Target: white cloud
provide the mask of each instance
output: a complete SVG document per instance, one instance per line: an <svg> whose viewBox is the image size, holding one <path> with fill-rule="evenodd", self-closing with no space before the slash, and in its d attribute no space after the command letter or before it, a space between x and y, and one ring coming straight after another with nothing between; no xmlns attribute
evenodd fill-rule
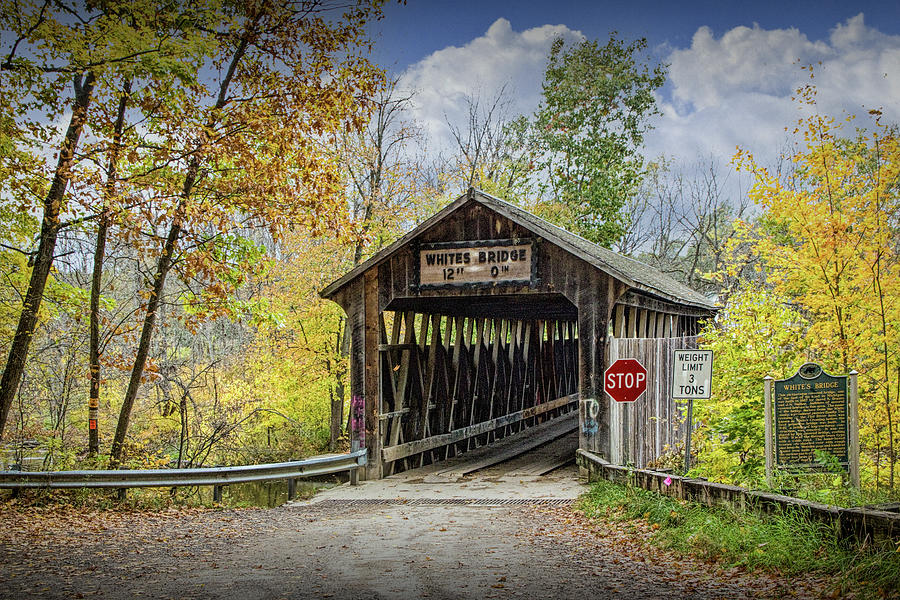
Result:
<svg viewBox="0 0 900 600"><path fill-rule="evenodd" d="M532 113L540 100L540 91L550 45L554 39L561 37L569 41L583 39L582 34L563 25L546 25L521 32L513 31L508 20L501 18L494 22L485 34L460 47L451 46L435 52L409 68L401 77L400 87L415 89L415 116L431 139L433 149L447 148L450 141L447 119L458 124L465 116L465 97L479 94L485 99L492 99L503 85L514 100L509 108L511 115Z"/></svg>
<svg viewBox="0 0 900 600"><path fill-rule="evenodd" d="M818 112L840 118L847 114L865 114L869 108L883 108L886 120L900 123L900 36L889 36L867 26L861 14L835 27L826 41L811 41L798 29L765 30L757 26L734 28L717 39L707 27L701 27L695 34L689 48L673 50L669 57L669 96L660 103L665 116L656 120L656 129L647 139L647 154L651 156L662 153L690 160L697 155L716 155L727 161L737 145L750 150L764 161L774 161L786 141L785 127L792 127L801 115L796 104L791 98L797 88L809 82L817 86ZM812 64L815 76L811 81L808 72L800 67ZM866 125L865 117L855 125Z"/></svg>
<svg viewBox="0 0 900 600"><path fill-rule="evenodd" d="M785 85L798 69L795 63L805 64L828 50L826 45L812 42L796 29L767 31L755 26L733 28L716 41L708 27L702 27L694 34L690 48L673 51L669 57L669 79L675 86L673 98L681 112L705 109L718 106L734 96L754 92L779 96L791 93Z"/></svg>
<svg viewBox="0 0 900 600"><path fill-rule="evenodd" d="M717 38L708 27L698 28L688 48L674 49L662 60L670 64L668 83L659 96L663 115L655 120L655 128L646 138L646 155L651 158L662 154L691 163L702 157L715 156L727 163L738 145L749 150L765 163L775 159L788 138L784 128L793 126L800 114L791 98L797 87L811 81L802 66L814 65L820 112L839 117L847 113L865 114L869 108L882 107L886 121L900 122L900 36L890 36L866 25L862 14L836 25L826 40L811 40L800 30L794 28L766 30L758 26L733 28ZM583 38L582 33L562 25L547 25L520 32L513 31L508 20L499 18L483 35L463 46L443 48L410 67L401 77L401 86L417 89L415 116L431 139L431 153L451 149L447 120L460 124L465 115L465 96L479 93L489 100L504 83L514 98L511 114L531 114L537 108L549 46L557 36L572 42ZM866 118L855 124L865 126Z"/></svg>

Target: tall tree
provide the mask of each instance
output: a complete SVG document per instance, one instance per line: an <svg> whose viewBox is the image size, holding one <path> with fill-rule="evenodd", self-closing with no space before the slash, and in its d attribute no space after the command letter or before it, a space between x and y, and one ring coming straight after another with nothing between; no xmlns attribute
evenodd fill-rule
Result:
<svg viewBox="0 0 900 600"><path fill-rule="evenodd" d="M409 116L413 93L398 89L398 79L393 79L373 98L371 119L363 130L345 133L340 139L338 149L345 178L346 195L352 220L350 226L351 264L343 264L331 275L331 279L359 264L365 256L375 252L398 237L421 216L428 193L421 172L422 159L418 152L421 142L421 133ZM335 383L332 395L331 447L335 448L341 432L345 406L347 361L350 351L350 324L344 321L335 334L333 350L327 361L327 371L334 374Z"/></svg>
<svg viewBox="0 0 900 600"><path fill-rule="evenodd" d="M487 98L479 93L465 96L464 101L466 107L465 124L461 126L448 121L448 127L456 145L455 159L451 167L463 189L470 187L481 187L481 179L492 179L492 170L499 164L504 147L504 130L509 119L507 115L511 101L504 85L493 97Z"/></svg>
<svg viewBox="0 0 900 600"><path fill-rule="evenodd" d="M98 220L91 283L89 310L89 327L90 331L89 354L89 363L90 385L88 406L89 454L93 457L99 453L99 406L101 375L101 347L100 314L101 286L108 233L111 222L112 204L115 198L118 176L119 159L122 149L126 112L132 87L132 79L126 75L118 106L116 110L111 142L108 153L107 171Z"/></svg>
<svg viewBox="0 0 900 600"><path fill-rule="evenodd" d="M660 160L649 164L638 194L629 200L625 207L630 219L622 236L613 246L617 251L638 257L695 289L716 291L720 284L710 279L710 274L718 272L724 267L728 241L735 236L734 220L744 217L749 201L744 194L734 198L729 191L736 187L721 170L715 160L711 158L686 167L676 168L672 161Z"/></svg>
<svg viewBox="0 0 900 600"><path fill-rule="evenodd" d="M774 290L803 308L811 319L806 341L815 357L831 370L846 373L855 368L860 374L861 445L872 450L886 447L888 486L895 486L898 429L900 358L896 350L900 334L900 255L897 251L900 235L900 145L896 129L877 121L872 131L858 131L853 136L842 136L842 123L815 112L815 88L807 85L796 94L810 115L801 120L794 132L801 136L789 157L794 168L788 179L759 166L747 152L738 153L739 162L753 173L754 183L749 196L763 208L760 227L747 229L742 237L751 259L757 260ZM882 461L874 459L876 470Z"/></svg>
<svg viewBox="0 0 900 600"><path fill-rule="evenodd" d="M211 61L220 71L220 78L185 90L183 97L149 125L167 143L158 145L156 193L163 201L150 216L157 225L165 227L147 297L140 339L112 445L111 462L120 462L132 411L146 365L168 274L179 264L185 277L211 281L205 292L210 299L228 293L245 281L246 274L239 264L241 255L255 254L234 234L247 225L264 226L277 238L286 228L300 221L316 233L342 227L346 216L341 207L340 179L335 160L320 140L336 137L341 130L362 128L366 114L358 106L374 94L382 76L362 55L367 46L364 28L369 19L380 15L380 2L362 2L349 8L342 2L321 1L249 3L233 7L214 35L220 44Z"/></svg>
<svg viewBox="0 0 900 600"><path fill-rule="evenodd" d="M443 167L453 193L468 187L476 187L510 201L526 204L533 199L536 190L532 184L532 176L534 171L535 149L528 119L524 116L511 118L508 111L513 100L504 85L492 96L485 96L480 92L464 97L466 111L463 123L454 123L448 119L447 124L456 146L455 151Z"/></svg>
<svg viewBox="0 0 900 600"><path fill-rule="evenodd" d="M0 5L0 24L3 34L3 56L0 60L0 94L4 99L0 107L7 142L0 145L0 160L14 162L13 176L3 182L4 190L26 210L40 210L41 222L37 248L31 256L31 275L0 384L0 436L4 429L12 403L22 377L45 289L52 265L58 237L67 216L75 218L69 210L65 191L78 171L78 148L97 90L120 70L151 62L170 51L170 33L178 27L180 15L170 12L161 15L152 1L115 1L89 6L78 3L52 2L48 0L38 5L9 2ZM56 122L66 122L64 133L56 131ZM55 156L55 164L46 162L45 156Z"/></svg>
<svg viewBox="0 0 900 600"><path fill-rule="evenodd" d="M665 81L664 67L643 57L647 40L641 39L626 43L613 33L605 46L594 40L585 40L569 48L560 38L552 45L543 83L542 100L535 115L533 126L540 157L540 164L548 180L551 199L556 205L556 213L545 211L557 221L590 240L608 247L622 235L627 218L620 209L637 193L644 170L641 152L644 134L649 128L648 118L658 112L653 94Z"/></svg>

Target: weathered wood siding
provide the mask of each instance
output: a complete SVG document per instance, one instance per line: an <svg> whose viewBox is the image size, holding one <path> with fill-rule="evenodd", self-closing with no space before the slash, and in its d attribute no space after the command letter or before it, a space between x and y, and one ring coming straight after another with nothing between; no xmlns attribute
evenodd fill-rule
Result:
<svg viewBox="0 0 900 600"><path fill-rule="evenodd" d="M686 405L674 401L671 396L671 363L674 349L697 348L697 338L693 336L670 338L609 338L607 345L607 354L609 363L622 358L638 359L648 372L647 390L635 403L617 403L607 396L606 400L609 406L611 435L610 460L613 464L628 465L643 468L664 454L684 444L686 429Z"/></svg>

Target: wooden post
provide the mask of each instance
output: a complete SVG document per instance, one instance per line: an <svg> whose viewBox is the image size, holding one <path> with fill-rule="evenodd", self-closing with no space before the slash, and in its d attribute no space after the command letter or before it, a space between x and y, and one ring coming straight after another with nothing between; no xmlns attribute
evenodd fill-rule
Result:
<svg viewBox="0 0 900 600"><path fill-rule="evenodd" d="M620 304L615 307L615 329L614 333L615 337L620 338L626 337L626 327L625 306Z"/></svg>
<svg viewBox="0 0 900 600"><path fill-rule="evenodd" d="M622 418L623 406L608 397L604 399L608 404L610 413L610 449L609 462L618 465L623 464L622 448L623 434L623 427ZM608 351L607 360L607 364L612 364L619 358L618 353L619 342L615 337L611 337L608 341L607 346Z"/></svg>
<svg viewBox="0 0 900 600"><path fill-rule="evenodd" d="M213 502L222 502L222 492L223 486L219 485L213 485Z"/></svg>
<svg viewBox="0 0 900 600"><path fill-rule="evenodd" d="M294 500L296 492L296 480L293 478L288 478L288 500Z"/></svg>
<svg viewBox="0 0 900 600"><path fill-rule="evenodd" d="M773 425L773 419L772 392L774 379L767 375L764 379L764 387L765 405L764 409L765 427L765 468L767 485L771 488L774 484L773 476L774 466Z"/></svg>
<svg viewBox="0 0 900 600"><path fill-rule="evenodd" d="M657 311L648 311L647 333L646 337L651 338L655 338L660 337L657 332L656 326L657 320Z"/></svg>
<svg viewBox="0 0 900 600"><path fill-rule="evenodd" d="M628 333L626 337L633 338L639 337L638 332L638 323L640 316L641 310L633 306L629 306L628 309L629 318L628 329Z"/></svg>
<svg viewBox="0 0 900 600"><path fill-rule="evenodd" d="M382 440L378 415L381 411L380 402L380 365L378 349L379 325L378 294L378 279L376 270L368 270L364 276L363 302L364 306L364 331L362 353L364 362L362 395L364 402L364 424L365 436L363 446L369 449L366 479L380 479L383 475L383 463L381 454ZM399 314L394 318L400 318Z"/></svg>
<svg viewBox="0 0 900 600"><path fill-rule="evenodd" d="M858 395L857 380L858 372L853 369L849 374L850 381L849 400L849 467L851 485L859 490L861 484L860 477L859 452L859 433L858 410Z"/></svg>
<svg viewBox="0 0 900 600"><path fill-rule="evenodd" d="M603 374L606 367L605 347L608 330L608 321L610 312L608 287L614 285L611 279L605 278L594 279L586 270L582 273L583 283L577 294L578 319L579 403L579 422L580 426L579 447L599 454L605 459L610 460L610 423L609 404L603 389Z"/></svg>
<svg viewBox="0 0 900 600"><path fill-rule="evenodd" d="M127 488L118 488L118 491L117 496L119 501L125 501L127 498Z"/></svg>

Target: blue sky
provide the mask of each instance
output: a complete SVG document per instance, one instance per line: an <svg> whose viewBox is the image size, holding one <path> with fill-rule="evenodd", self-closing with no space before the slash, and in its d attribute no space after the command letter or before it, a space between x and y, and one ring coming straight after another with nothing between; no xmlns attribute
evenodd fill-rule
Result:
<svg viewBox="0 0 900 600"><path fill-rule="evenodd" d="M845 114L865 114L869 108L882 108L887 120L900 123L900 2L839 2L834 0L769 2L591 2L568 0L523 1L409 0L407 5L388 4L384 19L373 28L376 39L375 60L401 79L402 86L416 91L414 117L429 139L429 153L448 148L448 123L462 119L466 95L491 96L504 85L512 97L509 113L531 113L538 105L547 49L556 36L573 42L584 37L606 40L613 29L627 40L646 36L652 58L670 65L667 83L657 98L664 115L656 119L644 153L651 157L665 155L687 161L714 155L726 163L738 145L767 160L774 160L787 138L785 127L794 125L799 115L790 95L809 78L800 65L816 64L820 111L839 117Z"/></svg>
<svg viewBox="0 0 900 600"><path fill-rule="evenodd" d="M867 22L885 33L900 34L900 2L890 0L854 2L844 0L792 1L777 2L765 1L647 1L593 2L582 0L410 0L404 5L391 1L385 8L385 17L376 27L377 42L376 57L386 67L401 70L431 53L446 47L462 45L484 33L498 18L506 18L517 32L547 24L562 24L581 31L588 37L606 37L612 29L630 38L645 37L652 47L686 47L699 26L708 26L718 36L735 27L758 25L764 29L797 28L814 40L825 38L834 26L862 12Z"/></svg>

